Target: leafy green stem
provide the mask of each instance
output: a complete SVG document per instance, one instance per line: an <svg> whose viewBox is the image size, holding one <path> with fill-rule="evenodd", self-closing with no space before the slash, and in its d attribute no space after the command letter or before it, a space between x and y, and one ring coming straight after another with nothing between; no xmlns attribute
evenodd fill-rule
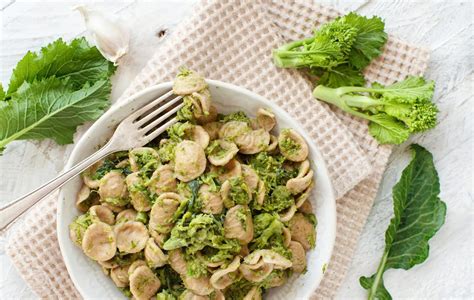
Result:
<svg viewBox="0 0 474 300"><path fill-rule="evenodd" d="M372 300L376 299L376 294L382 279L386 264L389 252L389 249L385 248L384 253L377 269L375 278L373 284L370 289L368 295L368 300Z"/></svg>

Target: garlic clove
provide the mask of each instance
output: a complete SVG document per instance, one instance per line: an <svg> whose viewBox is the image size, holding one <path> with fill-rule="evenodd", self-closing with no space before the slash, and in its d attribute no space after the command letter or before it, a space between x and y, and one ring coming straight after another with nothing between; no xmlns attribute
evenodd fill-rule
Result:
<svg viewBox="0 0 474 300"><path fill-rule="evenodd" d="M120 24L112 21L103 14L97 11L88 8L84 6L76 6L74 9L79 11L84 19L85 25L94 40L97 47L101 54L108 60L114 63L114 65L118 65L121 58L128 53L129 47L129 32Z"/></svg>

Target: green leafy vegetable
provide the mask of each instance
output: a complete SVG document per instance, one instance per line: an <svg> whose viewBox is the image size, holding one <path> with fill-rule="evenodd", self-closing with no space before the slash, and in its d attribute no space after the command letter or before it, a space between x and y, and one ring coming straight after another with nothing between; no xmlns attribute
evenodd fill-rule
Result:
<svg viewBox="0 0 474 300"><path fill-rule="evenodd" d="M421 132L435 127L438 109L435 104L431 101L434 90L434 81L426 81L423 77L409 76L404 80L385 87L379 84L375 84L370 87L363 87L347 86L336 88L331 88L321 85L315 88L313 92L313 96L318 99L330 103L351 114L366 119L370 121L369 128L371 135L383 144L399 144L407 140L411 133Z"/></svg>
<svg viewBox="0 0 474 300"><path fill-rule="evenodd" d="M288 43L273 51L273 58L276 66L286 68L310 68L311 72L320 76L320 84L332 87L348 85L363 85L365 81L361 71L375 58L381 54L381 50L387 39L387 35L384 31L384 22L378 17L367 18L352 12L347 15L335 19L316 30L313 37Z"/></svg>
<svg viewBox="0 0 474 300"><path fill-rule="evenodd" d="M393 187L394 215L385 234L385 249L376 273L370 277L360 277L360 285L369 291L368 299L392 299L384 285L382 276L387 269L403 269L407 270L425 261L429 254L429 247L428 242L436 233L445 222L446 204L439 199L440 188L438 175L434 165L431 153L419 145L412 145L413 153L413 159L403 172L400 181Z"/></svg>
<svg viewBox="0 0 474 300"><path fill-rule="evenodd" d="M12 74L7 92L0 88L0 99L4 100L0 107L0 152L10 142L14 140L53 138L59 144L71 143L73 135L77 126L85 122L97 119L108 105L108 98L111 90L110 77L116 68L104 58L96 48L88 45L84 38L73 40L69 45L60 39L43 48L39 53L28 52L17 65Z"/></svg>
<svg viewBox="0 0 474 300"><path fill-rule="evenodd" d="M293 196L290 192L286 187L287 186L277 186L273 191L271 195L268 199L266 199L263 206L263 210L270 212L274 211L278 212L290 207L293 203L294 205L294 200Z"/></svg>

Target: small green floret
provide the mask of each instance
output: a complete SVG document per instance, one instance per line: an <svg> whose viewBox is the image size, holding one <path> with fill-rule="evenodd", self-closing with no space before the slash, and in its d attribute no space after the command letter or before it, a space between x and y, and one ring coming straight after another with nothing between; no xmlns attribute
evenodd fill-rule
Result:
<svg viewBox="0 0 474 300"><path fill-rule="evenodd" d="M264 201L263 210L269 212L279 212L289 207L294 204L294 200L293 196L288 189L284 186L277 186L274 190L269 198Z"/></svg>
<svg viewBox="0 0 474 300"><path fill-rule="evenodd" d="M250 122L250 120L248 116L242 111L237 111L239 112L235 112L225 115L219 115L218 118L219 121L225 123L231 121L238 121L245 122L249 124Z"/></svg>

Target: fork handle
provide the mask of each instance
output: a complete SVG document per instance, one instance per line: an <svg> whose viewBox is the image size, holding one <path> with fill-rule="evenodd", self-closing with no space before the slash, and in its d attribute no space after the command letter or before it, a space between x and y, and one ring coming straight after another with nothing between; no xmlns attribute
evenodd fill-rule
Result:
<svg viewBox="0 0 474 300"><path fill-rule="evenodd" d="M102 158L113 152L108 143L106 145L90 156L72 167L40 187L33 191L15 200L0 208L0 231L7 227L12 222L40 200L61 186Z"/></svg>

